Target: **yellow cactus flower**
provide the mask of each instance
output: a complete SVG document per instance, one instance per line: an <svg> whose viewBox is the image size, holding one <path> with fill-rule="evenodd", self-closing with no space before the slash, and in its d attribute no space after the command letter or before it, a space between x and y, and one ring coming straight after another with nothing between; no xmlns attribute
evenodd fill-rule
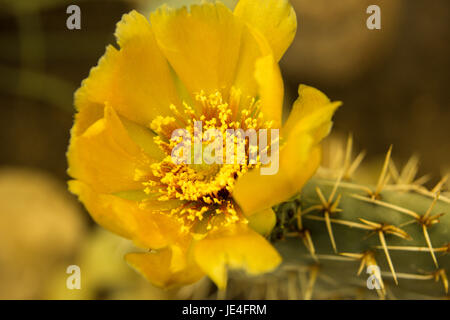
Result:
<svg viewBox="0 0 450 320"><path fill-rule="evenodd" d="M281 119L284 90L278 62L294 38L297 23L295 13L287 0L240 0L233 12L220 2L194 5L189 8L173 9L164 6L151 14L149 19L134 11L123 16L115 33L119 48L108 46L105 54L75 94L76 115L68 151L69 175L74 179L68 182L70 191L78 196L96 222L115 233L132 240L147 252L129 253L125 259L155 285L165 287L192 283L207 275L222 289L226 286L228 268L245 270L252 275L274 270L282 259L266 238L276 221L272 207L294 195L314 173L321 161L320 143L332 126L331 118L339 103L333 103L318 90L305 86L299 86L299 96L287 121L282 125ZM280 129L279 169L274 175L261 175L262 163L204 164L175 163L170 156L175 146L170 134L182 127L192 134L194 121L203 121L205 127L214 128L223 133L228 129Z"/></svg>

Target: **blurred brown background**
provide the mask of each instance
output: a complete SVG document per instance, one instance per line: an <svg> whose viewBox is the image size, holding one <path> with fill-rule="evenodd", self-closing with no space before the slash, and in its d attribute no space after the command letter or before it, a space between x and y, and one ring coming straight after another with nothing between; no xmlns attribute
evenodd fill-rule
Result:
<svg viewBox="0 0 450 320"><path fill-rule="evenodd" d="M150 290L127 268L111 271L110 264L122 264L121 253L128 247L119 240L95 228L80 206L66 190L66 152L73 115L73 93L104 52L106 45L114 42L113 31L122 14L134 9L147 13L164 2L177 6L195 1L125 0L71 0L0 0L0 208L0 298L101 298L124 297L161 298L162 292ZM422 173L431 173L435 183L443 172L450 172L450 93L449 86L450 28L450 4L448 0L418 1L388 0L291 0L296 10L299 23L297 37L281 63L286 86L286 109L296 98L297 85L302 82L323 90L331 99L345 102L335 118L334 136L353 133L357 147L368 151L368 161L380 158L390 144L394 144L394 158L403 164L411 154L420 155ZM65 267L75 261L83 261L94 284L82 293L68 293L65 287ZM67 30L66 25L66 7L75 3L81 7L81 30ZM366 25L366 7L375 3L381 7L381 30L367 30ZM114 248L99 267L90 260L96 247L101 252ZM236 0L223 1L232 8Z"/></svg>

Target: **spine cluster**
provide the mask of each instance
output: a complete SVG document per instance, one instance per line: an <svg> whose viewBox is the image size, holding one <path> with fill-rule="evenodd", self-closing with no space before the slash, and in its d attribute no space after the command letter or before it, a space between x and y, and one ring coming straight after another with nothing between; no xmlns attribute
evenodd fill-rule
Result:
<svg viewBox="0 0 450 320"><path fill-rule="evenodd" d="M450 199L441 191L447 179L443 178L431 191L422 186L423 179L414 180L418 168L414 157L399 174L390 158L391 148L387 154L377 183L374 187L353 181L352 174L362 159L359 155L352 163L348 159L334 177L328 172L326 179L320 173L307 184L300 195L277 207L277 224L271 235L271 239L283 255L284 263L279 273L288 272L288 276L298 287L295 295L299 298L313 298L315 291L320 298L347 297L370 297L374 294L382 298L439 298L448 296L448 274L450 267Z"/></svg>

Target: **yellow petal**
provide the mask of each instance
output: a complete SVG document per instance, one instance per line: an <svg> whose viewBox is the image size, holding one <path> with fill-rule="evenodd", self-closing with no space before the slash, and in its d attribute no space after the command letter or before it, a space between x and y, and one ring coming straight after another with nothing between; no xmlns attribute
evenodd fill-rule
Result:
<svg viewBox="0 0 450 320"><path fill-rule="evenodd" d="M216 232L209 235L204 239L199 241L195 244L194 251L195 260L200 267L216 284L221 289L225 289L227 282L227 268L236 269L244 269L248 274L255 275L274 270L281 262L281 258L277 251L259 234L244 225L236 225L227 229Z"/></svg>
<svg viewBox="0 0 450 320"><path fill-rule="evenodd" d="M192 94L203 90L207 93L211 93L217 90L230 89L234 77L238 58L242 25L239 21L227 7L220 3L213 4L207 3L200 5L194 5L189 8L173 9L164 6L152 14L150 19L159 45L176 73Z"/></svg>
<svg viewBox="0 0 450 320"><path fill-rule="evenodd" d="M255 77L259 86L259 90L261 102L261 111L265 119L273 121L273 128L279 128L281 125L282 112L284 92L284 85L278 65L273 59L274 58L270 55L258 60L256 64Z"/></svg>
<svg viewBox="0 0 450 320"><path fill-rule="evenodd" d="M169 288L193 283L201 279L205 275L194 263L186 263L183 268L179 269L179 259L183 260L187 258L178 256L177 251L170 248L166 248L154 253L130 253L126 255L126 261L146 278L150 282L154 285L163 288Z"/></svg>
<svg viewBox="0 0 450 320"><path fill-rule="evenodd" d="M304 85L300 85L298 91L299 97L295 102L288 118L282 129L282 137L287 140L296 127L300 130L314 132L314 134L316 141L320 141L328 134L332 124L331 118L336 110L341 104L341 102L330 102L327 96L315 88Z"/></svg>
<svg viewBox="0 0 450 320"><path fill-rule="evenodd" d="M180 226L174 221L167 216L154 212L159 209L167 209L171 205L180 205L167 202L153 202L154 206L152 211L148 205L145 210L140 208L138 202L124 199L110 194L101 194L96 192L86 184L75 180L69 181L69 190L78 196L80 201L84 204L87 210L95 221L107 229L126 238L131 239L138 245L145 248L160 248L166 246L179 238L178 230L180 230Z"/></svg>
<svg viewBox="0 0 450 320"><path fill-rule="evenodd" d="M71 177L78 179L91 185L96 191L104 193L109 193L126 190L132 190L143 189L142 183L133 179L137 170L145 171L149 169L150 160L138 146L132 141L118 116L111 107L106 106L104 110L104 117L93 124L81 136L72 136L67 154L69 166L68 173Z"/></svg>
<svg viewBox="0 0 450 320"><path fill-rule="evenodd" d="M122 122L130 137L150 158L160 161L167 156L156 143L154 139L157 135L152 131L148 128L138 124L125 118L121 118Z"/></svg>
<svg viewBox="0 0 450 320"><path fill-rule="evenodd" d="M75 120L73 126L71 130L71 137L78 136L82 134L92 125L97 121L104 117L104 110L105 104L90 103L86 102L84 107L81 111L77 112L75 116Z"/></svg>
<svg viewBox="0 0 450 320"><path fill-rule="evenodd" d="M273 175L261 175L259 168L248 172L238 179L233 192L233 197L243 211L246 216L250 216L261 210L269 208L281 202L285 201L300 191L304 184L316 171L320 163L320 148L313 148L313 138L307 134L303 134L290 138L280 151L279 165L279 169L277 173Z"/></svg>
<svg viewBox="0 0 450 320"><path fill-rule="evenodd" d="M281 132L285 143L281 148L279 155L279 171L274 175L261 175L259 169L250 171L239 178L234 188L233 197L247 216L251 215L260 210L271 207L288 199L300 191L303 186L315 172L320 164L321 154L319 143L330 131L332 124L331 119L336 109L340 106L340 102L332 102L321 92L311 87L305 86L299 86L299 92L300 96L297 100L289 117ZM272 188L266 188L268 184Z"/></svg>
<svg viewBox="0 0 450 320"><path fill-rule="evenodd" d="M240 0L234 10L235 15L240 17L262 33L270 44L274 54L275 60L278 62L292 42L295 36L297 25L296 15L294 10L288 0Z"/></svg>
<svg viewBox="0 0 450 320"><path fill-rule="evenodd" d="M172 73L167 62L156 43L151 26L145 17L134 11L124 16L118 24L116 33L121 49L117 50L112 46L108 46L105 54L100 60L98 66L92 69L88 78L84 80L80 89L75 94L75 105L79 111L85 108L94 108L107 102L121 115L131 120L146 126L158 115L168 115L170 104L180 104Z"/></svg>
<svg viewBox="0 0 450 320"><path fill-rule="evenodd" d="M261 100L261 110L265 119L274 121L274 127L279 127L281 123L282 109L283 105L284 87L282 77L277 63L272 56L272 51L266 39L256 30L248 26L243 28L241 47L236 76L233 86L242 92L241 107L247 107L249 103L250 99L257 97Z"/></svg>
<svg viewBox="0 0 450 320"><path fill-rule="evenodd" d="M276 223L276 216L274 211L270 208L258 212L248 217L248 226L260 234L266 236L270 234L274 227Z"/></svg>

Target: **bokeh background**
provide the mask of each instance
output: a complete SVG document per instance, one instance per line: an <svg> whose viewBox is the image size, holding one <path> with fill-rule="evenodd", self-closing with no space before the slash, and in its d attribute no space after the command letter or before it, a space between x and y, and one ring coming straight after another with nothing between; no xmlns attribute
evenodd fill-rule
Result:
<svg viewBox="0 0 450 320"><path fill-rule="evenodd" d="M113 32L122 15L134 8L146 14L164 2L176 6L199 1L161 0L38 0L0 0L0 299L112 299L144 299L213 297L214 288L208 280L178 291L161 291L150 286L125 264L121 256L132 248L129 243L95 226L82 207L66 189L66 150L73 118L73 93L104 52L106 45L114 42ZM332 140L343 139L353 132L356 148L368 150L364 168L368 171L383 155L390 144L394 144L394 159L401 165L413 154L419 155L421 165L419 174L430 173L430 185L439 180L441 175L450 172L450 65L450 2L446 0L425 1L381 0L291 0L297 12L299 27L295 41L281 62L286 88L286 112L296 98L297 84L302 83L318 87L334 100L340 100L345 103L336 116ZM72 264L80 265L82 272L82 290L66 289L66 267ZM381 7L382 30L367 30L365 23L367 18L366 9L372 3ZM81 30L67 30L66 25L66 7L75 3L81 7ZM233 8L236 0L225 0L226 4Z"/></svg>

